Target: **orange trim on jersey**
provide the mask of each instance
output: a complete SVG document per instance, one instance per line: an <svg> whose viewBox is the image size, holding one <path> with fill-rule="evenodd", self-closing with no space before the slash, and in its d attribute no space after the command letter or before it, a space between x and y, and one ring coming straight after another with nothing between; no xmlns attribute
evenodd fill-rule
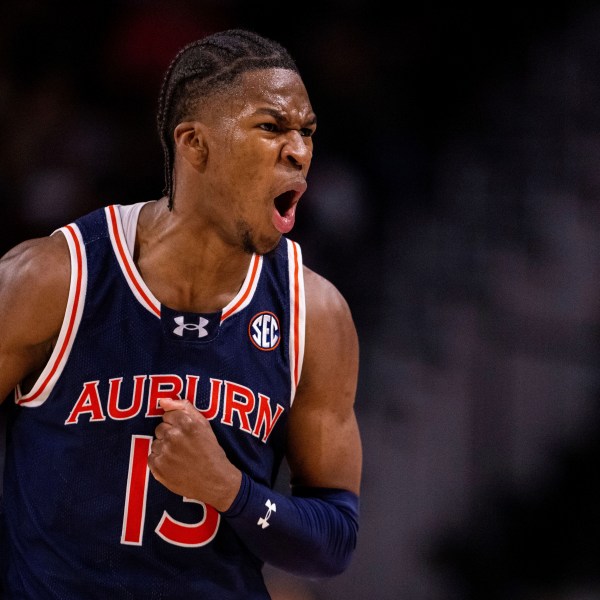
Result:
<svg viewBox="0 0 600 600"><path fill-rule="evenodd" d="M110 216L112 230L114 235L114 239L123 265L130 280L139 294L154 313L159 317L161 316L159 308L158 310L153 302L147 295L139 283L135 273L131 267L128 254L125 250L121 239L119 235L119 231L117 223L116 209L114 205L110 205L108 208Z"/></svg>
<svg viewBox="0 0 600 600"><path fill-rule="evenodd" d="M248 296L253 288L257 273L260 262L260 256L254 254L252 258L251 276L246 289L234 306L221 315L221 323L227 318L237 311L240 307L246 300Z"/></svg>
<svg viewBox="0 0 600 600"><path fill-rule="evenodd" d="M81 296L82 280L82 254L78 239L71 225L65 227L73 237L77 260L77 270L76 285L73 306L69 318L68 328L61 347L49 373L41 384L38 390L32 395L22 400L17 401L20 405L33 401L43 393L50 380L53 378L58 368L67 349L74 328Z"/></svg>
<svg viewBox="0 0 600 600"><path fill-rule="evenodd" d="M299 271L298 252L296 244L292 242L294 262L294 305L293 309L294 321L294 353L293 376L294 384L297 388L299 381L299 340L300 336L299 329L299 314L300 308L299 295L300 291L299 278Z"/></svg>

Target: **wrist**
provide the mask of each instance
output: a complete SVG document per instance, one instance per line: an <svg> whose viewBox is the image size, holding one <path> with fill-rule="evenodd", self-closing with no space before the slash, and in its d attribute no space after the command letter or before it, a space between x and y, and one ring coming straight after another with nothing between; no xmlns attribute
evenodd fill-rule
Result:
<svg viewBox="0 0 600 600"><path fill-rule="evenodd" d="M217 503L212 506L221 513L226 512L234 505L242 490L242 473L238 468L233 467L230 475L227 480L226 489L217 505Z"/></svg>

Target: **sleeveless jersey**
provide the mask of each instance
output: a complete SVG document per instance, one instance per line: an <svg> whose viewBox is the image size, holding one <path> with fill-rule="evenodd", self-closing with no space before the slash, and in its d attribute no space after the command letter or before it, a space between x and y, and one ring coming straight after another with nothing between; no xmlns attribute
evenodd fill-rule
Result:
<svg viewBox="0 0 600 600"><path fill-rule="evenodd" d="M269 598L262 576L262 563L246 549L224 519L213 507L173 494L153 478L146 464L154 431L161 420L160 397L184 397L206 416L229 459L254 480L272 487L284 453L285 426L302 367L305 309L300 246L284 237L270 254L252 256L246 278L236 297L219 312L207 314L181 312L160 304L143 281L131 255L140 204L125 207L114 205L95 211L60 229L68 242L71 258L71 278L67 311L51 359L31 389L23 395L17 387L8 430L4 489L5 583L7 598L49 599L158 599L248 600Z"/></svg>

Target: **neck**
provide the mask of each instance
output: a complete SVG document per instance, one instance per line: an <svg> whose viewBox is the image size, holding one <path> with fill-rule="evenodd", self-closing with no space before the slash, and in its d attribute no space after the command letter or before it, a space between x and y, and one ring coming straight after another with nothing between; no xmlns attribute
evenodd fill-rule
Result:
<svg viewBox="0 0 600 600"><path fill-rule="evenodd" d="M138 224L136 240L135 262L146 284L161 303L176 310L195 312L218 312L232 300L242 285L249 267L251 255L239 248L228 245L208 226L180 214L176 204L172 212L167 209L167 199L149 204L142 210Z"/></svg>

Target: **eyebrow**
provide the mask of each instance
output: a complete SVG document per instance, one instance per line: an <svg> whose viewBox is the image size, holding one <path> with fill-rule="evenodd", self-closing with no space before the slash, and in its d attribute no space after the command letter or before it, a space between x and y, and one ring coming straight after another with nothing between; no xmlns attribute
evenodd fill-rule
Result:
<svg viewBox="0 0 600 600"><path fill-rule="evenodd" d="M260 108L255 111L255 114L266 114L271 116L278 121L283 121L287 120L279 110L271 108L265 107L264 108ZM317 120L316 115L312 112L312 117L307 121L306 125L316 125Z"/></svg>

